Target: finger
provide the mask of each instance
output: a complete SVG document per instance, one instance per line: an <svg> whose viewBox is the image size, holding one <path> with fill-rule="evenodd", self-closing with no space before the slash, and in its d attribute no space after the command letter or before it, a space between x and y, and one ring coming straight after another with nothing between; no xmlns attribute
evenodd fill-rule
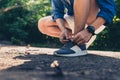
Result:
<svg viewBox="0 0 120 80"><path fill-rule="evenodd" d="M75 42L78 43L84 39L79 38L78 39L77 38Z"/></svg>
<svg viewBox="0 0 120 80"><path fill-rule="evenodd" d="M77 35L76 35L74 39L75 39L74 42L79 43L82 39L83 41L83 36L79 34Z"/></svg>
<svg viewBox="0 0 120 80"><path fill-rule="evenodd" d="M65 43L69 41L67 40L61 40L60 42L64 44Z"/></svg>
<svg viewBox="0 0 120 80"><path fill-rule="evenodd" d="M66 39L63 39L65 40L61 40L64 41L70 41Z"/></svg>
<svg viewBox="0 0 120 80"><path fill-rule="evenodd" d="M69 35L66 33L65 35L66 39L69 39Z"/></svg>
<svg viewBox="0 0 120 80"><path fill-rule="evenodd" d="M64 39L62 38L64 37L59 37L61 38L59 39L62 44Z"/></svg>
<svg viewBox="0 0 120 80"><path fill-rule="evenodd" d="M74 37L74 35L73 35L68 38L72 41L73 41Z"/></svg>
<svg viewBox="0 0 120 80"><path fill-rule="evenodd" d="M79 35L75 35L73 39L73 42L75 42L81 37Z"/></svg>
<svg viewBox="0 0 120 80"><path fill-rule="evenodd" d="M60 41L60 42L64 44L64 42L61 38Z"/></svg>
<svg viewBox="0 0 120 80"><path fill-rule="evenodd" d="M91 36L90 37L90 38L85 41L87 42L91 41L89 40L93 38L92 37L93 37L94 40L95 36Z"/></svg>
<svg viewBox="0 0 120 80"><path fill-rule="evenodd" d="M79 41L77 44L80 45L85 43L87 41L84 40Z"/></svg>
<svg viewBox="0 0 120 80"><path fill-rule="evenodd" d="M66 39L65 35L61 35L60 40Z"/></svg>

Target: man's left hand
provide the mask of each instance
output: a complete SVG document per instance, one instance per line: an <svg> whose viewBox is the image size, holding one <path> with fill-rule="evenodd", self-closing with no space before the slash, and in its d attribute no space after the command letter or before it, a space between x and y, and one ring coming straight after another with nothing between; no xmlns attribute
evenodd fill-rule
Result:
<svg viewBox="0 0 120 80"><path fill-rule="evenodd" d="M92 34L85 29L83 30L72 37L72 41L78 44L79 45L83 44L89 41L92 36Z"/></svg>

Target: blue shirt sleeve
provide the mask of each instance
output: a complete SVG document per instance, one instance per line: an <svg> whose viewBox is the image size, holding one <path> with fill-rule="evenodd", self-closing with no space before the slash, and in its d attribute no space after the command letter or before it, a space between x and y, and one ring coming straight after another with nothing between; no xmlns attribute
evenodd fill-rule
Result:
<svg viewBox="0 0 120 80"><path fill-rule="evenodd" d="M60 1L62 0L51 0L52 2L52 17L54 21L59 18L63 18L64 16L64 6L62 2Z"/></svg>
<svg viewBox="0 0 120 80"><path fill-rule="evenodd" d="M104 24L108 24L111 23L116 13L116 8L114 0L96 0L100 9L100 11L97 16L97 17L101 17L105 19L106 23Z"/></svg>

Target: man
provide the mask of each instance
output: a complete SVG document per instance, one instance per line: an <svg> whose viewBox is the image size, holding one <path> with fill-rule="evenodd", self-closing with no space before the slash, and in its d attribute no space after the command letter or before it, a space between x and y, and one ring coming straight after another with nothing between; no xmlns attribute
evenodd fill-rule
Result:
<svg viewBox="0 0 120 80"><path fill-rule="evenodd" d="M48 16L43 18L39 20L38 25L38 27L41 32L50 36L56 37L60 38L60 41L65 44L64 45L62 48L54 52L54 55L61 56L67 56L65 57L74 56L79 56L86 55L87 53L86 46L87 44L87 48L95 39L95 36L93 35L97 34L95 32L99 33L100 32L106 27L102 25L111 23L114 16L116 12L114 0L51 0L52 2L52 16Z"/></svg>

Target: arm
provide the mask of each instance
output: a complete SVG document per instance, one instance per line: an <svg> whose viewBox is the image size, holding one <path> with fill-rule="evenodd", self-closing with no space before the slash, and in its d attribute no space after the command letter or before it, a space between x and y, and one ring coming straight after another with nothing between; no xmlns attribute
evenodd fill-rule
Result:
<svg viewBox="0 0 120 80"><path fill-rule="evenodd" d="M69 31L67 30L65 26L65 22L64 19L59 19L61 18L57 19L56 18L56 23L57 23L60 30L61 30L60 39L61 42L64 43L68 42L69 35Z"/></svg>
<svg viewBox="0 0 120 80"><path fill-rule="evenodd" d="M62 0L52 0L52 16L54 21L56 21L56 23L57 23L59 28L60 28L61 32L62 31L65 29L64 25L65 27L64 22L64 17L63 19L64 13L64 7L62 2L60 1Z"/></svg>
<svg viewBox="0 0 120 80"><path fill-rule="evenodd" d="M101 17L105 20L105 24L107 24L111 23L116 13L116 8L114 0L96 0L98 5L100 9L100 11L97 16L97 17Z"/></svg>
<svg viewBox="0 0 120 80"><path fill-rule="evenodd" d="M97 3L100 9L100 11L97 16L96 20L91 24L90 25L90 26L94 26L96 31L100 26L104 24L108 24L111 23L116 13L116 7L114 1L115 0L97 0Z"/></svg>
<svg viewBox="0 0 120 80"><path fill-rule="evenodd" d="M100 9L100 10L95 21L91 24L90 25L90 26L94 26L95 28L96 31L100 26L104 24L108 24L111 23L116 13L116 7L114 1L115 0L97 0L97 3Z"/></svg>
<svg viewBox="0 0 120 80"><path fill-rule="evenodd" d="M113 0L96 0L98 5L100 9L100 12L98 14L96 20L92 23L88 25L90 25L95 27L95 30L99 28L100 26L104 24L108 24L111 23L116 13L116 9L115 4ZM85 29L83 30L76 35L75 36L73 40L75 42L79 44L77 45L80 45L88 41L89 41L90 37L91 39L92 34L88 31L86 30L88 29Z"/></svg>
<svg viewBox="0 0 120 80"><path fill-rule="evenodd" d="M62 4L61 0L52 0L52 17L54 21L56 21L57 24L60 30L61 30L60 41L63 43L67 41L69 40L66 40L68 36L68 32L66 28L65 27L64 14L64 8L65 10L63 3Z"/></svg>

